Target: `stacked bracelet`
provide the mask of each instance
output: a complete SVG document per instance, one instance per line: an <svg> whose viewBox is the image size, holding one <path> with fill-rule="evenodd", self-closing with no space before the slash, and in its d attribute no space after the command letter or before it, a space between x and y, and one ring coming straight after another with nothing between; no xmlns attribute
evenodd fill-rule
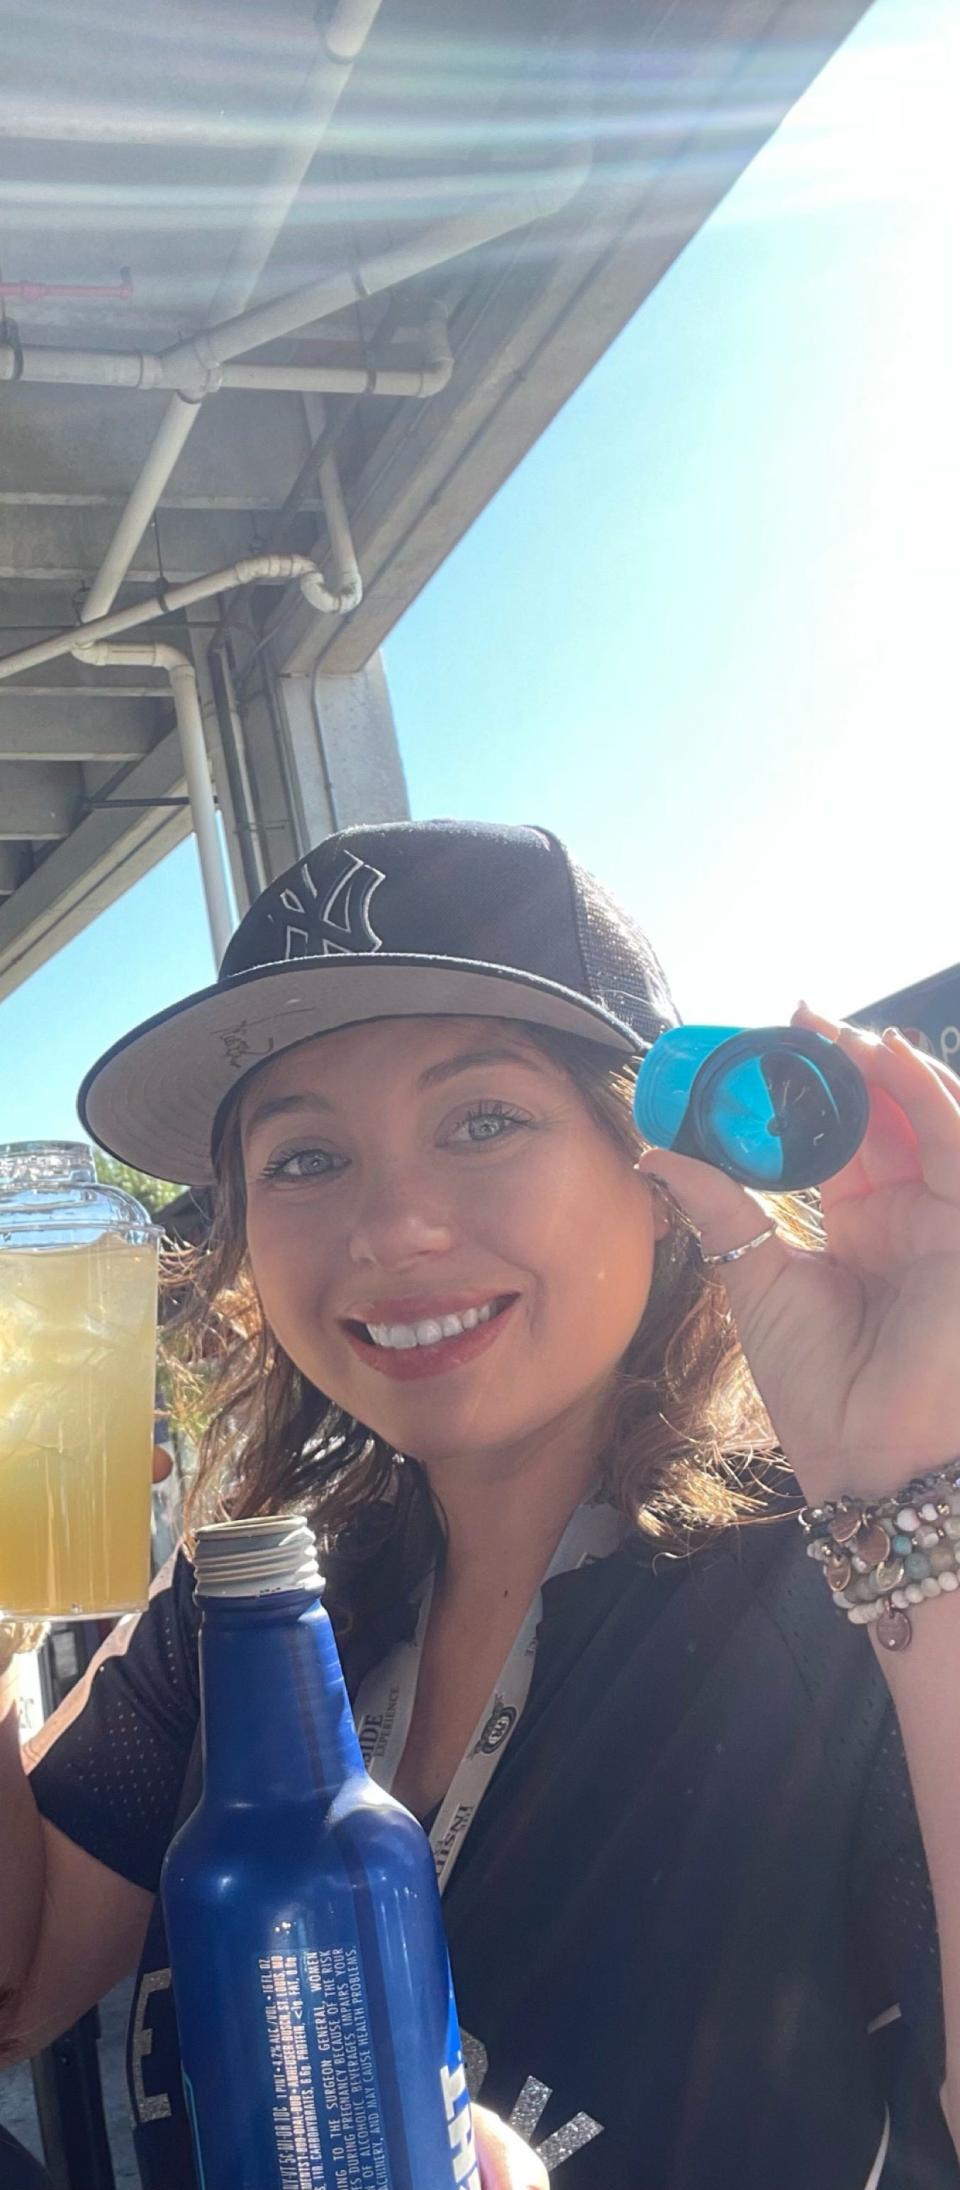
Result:
<svg viewBox="0 0 960 2190"><path fill-rule="evenodd" d="M927 1599L960 1590L960 1466L959 1462L915 1479L894 1496L868 1504L850 1495L820 1506L804 1508L798 1519L807 1535L807 1555L821 1564L835 1604L853 1624L874 1626L878 1643L888 1650L905 1650L912 1637L911 1611Z"/></svg>

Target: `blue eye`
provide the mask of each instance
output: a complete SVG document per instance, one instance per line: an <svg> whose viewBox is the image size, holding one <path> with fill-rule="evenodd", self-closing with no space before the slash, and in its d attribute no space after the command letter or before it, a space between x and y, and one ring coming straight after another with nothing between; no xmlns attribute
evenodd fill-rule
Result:
<svg viewBox="0 0 960 2190"><path fill-rule="evenodd" d="M491 1100L478 1103L460 1119L450 1136L451 1140L465 1142L469 1145L478 1146L501 1140L517 1130L529 1126L531 1122L525 1115L506 1104Z"/></svg>
<svg viewBox="0 0 960 2190"><path fill-rule="evenodd" d="M307 1149L293 1152L289 1155L277 1158L264 1167L263 1178L302 1181L325 1178L345 1167L345 1159L325 1150Z"/></svg>

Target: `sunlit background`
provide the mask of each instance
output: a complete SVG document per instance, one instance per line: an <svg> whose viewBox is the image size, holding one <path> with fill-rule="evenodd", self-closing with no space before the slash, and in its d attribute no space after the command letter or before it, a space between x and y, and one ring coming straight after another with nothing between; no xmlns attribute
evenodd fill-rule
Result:
<svg viewBox="0 0 960 2190"><path fill-rule="evenodd" d="M413 812L541 821L566 837L652 932L686 1017L771 1021L788 1015L800 992L827 1009L848 1010L959 960L955 511L960 505L960 314L955 269L960 170L960 21L955 0L879 0L405 618L385 653ZM0 1139L72 1133L74 1090L91 1059L130 1024L213 975L193 844L169 858L1 1006Z"/></svg>

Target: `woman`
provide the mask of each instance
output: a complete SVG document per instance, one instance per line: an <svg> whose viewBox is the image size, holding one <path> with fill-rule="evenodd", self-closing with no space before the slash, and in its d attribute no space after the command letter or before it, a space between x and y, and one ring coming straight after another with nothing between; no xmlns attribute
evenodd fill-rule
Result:
<svg viewBox="0 0 960 2190"><path fill-rule="evenodd" d="M960 1916L955 1820L960 1783L960 1606L954 1607L960 1452L960 1087L903 1041L821 1025L860 1063L874 1099L868 1136L855 1162L823 1190L825 1241L799 1207L764 1204L693 1160L639 1150L628 1119L632 1070L675 1011L651 948L545 832L438 823L352 830L329 840L267 890L239 927L216 986L137 1030L87 1076L80 1107L88 1129L118 1156L161 1175L216 1182L199 1353L219 1352L219 1390L197 1498L239 1512L305 1505L328 1546L329 1591L356 1713L379 1775L432 1831L488 2185L560 2178L562 2190L842 2190L957 2185ZM157 1880L165 1846L198 1794L196 1646L190 1566L185 1556L43 1744L28 1788L6 1758L1 1912L8 2046L29 2051L139 1961L130 2083L144 2183L169 2190L191 2181ZM752 1374L807 1505L808 1549L791 1475L750 1469L760 1433ZM392 1740L376 1740L384 1687L399 1693ZM902 1510L903 1485L930 1473L917 1498L934 1519ZM538 2151L536 2160L496 2127L495 2114Z"/></svg>

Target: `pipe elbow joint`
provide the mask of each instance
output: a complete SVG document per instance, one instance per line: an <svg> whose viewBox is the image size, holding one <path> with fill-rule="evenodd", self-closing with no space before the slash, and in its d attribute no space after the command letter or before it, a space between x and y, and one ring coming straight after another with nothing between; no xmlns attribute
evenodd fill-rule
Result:
<svg viewBox="0 0 960 2190"><path fill-rule="evenodd" d="M344 574L340 590L336 592L330 590L319 571L300 578L300 589L303 597L311 608L324 614L343 615L351 613L360 606L363 598L363 584L359 569Z"/></svg>
<svg viewBox="0 0 960 2190"><path fill-rule="evenodd" d="M454 359L451 347L446 313L438 308L430 312L425 325L424 360L421 377L420 395L427 397L440 393L448 386L453 373Z"/></svg>
<svg viewBox="0 0 960 2190"><path fill-rule="evenodd" d="M342 615L351 613L363 603L363 582L359 568L344 575L339 598L339 611Z"/></svg>
<svg viewBox="0 0 960 2190"><path fill-rule="evenodd" d="M213 347L202 332L165 353L161 362L163 383L186 402L198 404L221 389L223 381L223 366Z"/></svg>

